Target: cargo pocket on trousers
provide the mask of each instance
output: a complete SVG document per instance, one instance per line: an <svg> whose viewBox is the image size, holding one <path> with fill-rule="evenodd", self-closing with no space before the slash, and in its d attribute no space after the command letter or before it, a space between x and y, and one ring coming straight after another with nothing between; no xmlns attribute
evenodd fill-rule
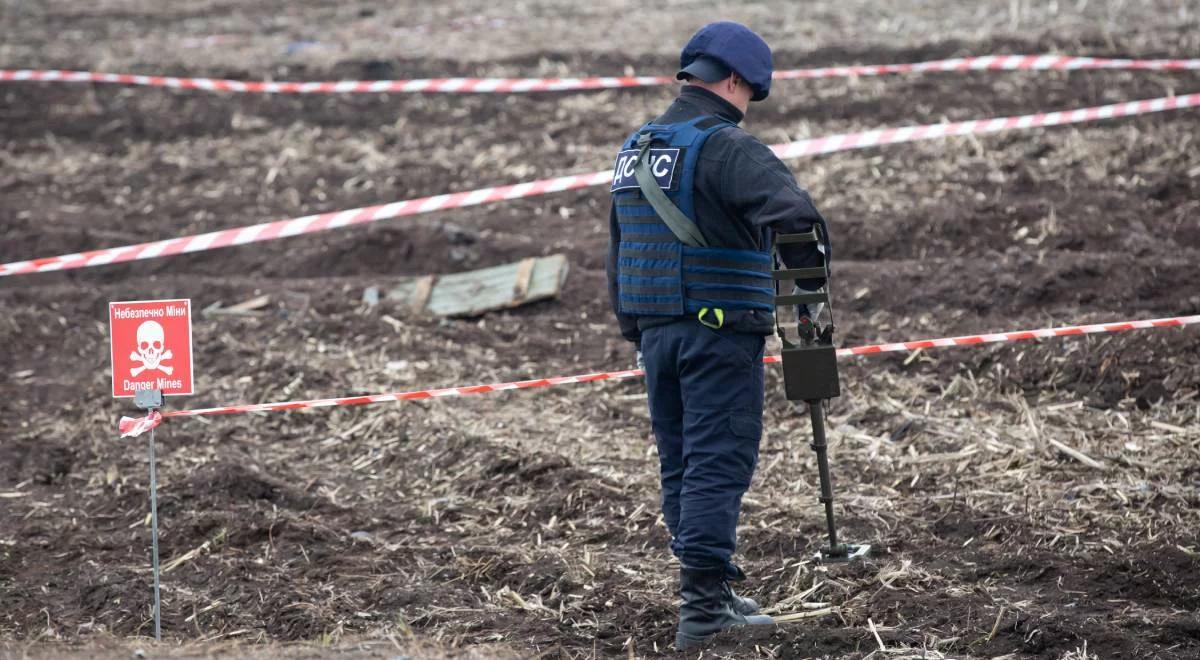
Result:
<svg viewBox="0 0 1200 660"><path fill-rule="evenodd" d="M762 432L762 420L760 415L754 413L732 412L729 416L729 426L730 434L735 437L736 445L733 449L731 458L736 458L736 461L731 461L731 468L734 464L739 468L740 476L748 487L756 466L760 441Z"/></svg>
<svg viewBox="0 0 1200 660"><path fill-rule="evenodd" d="M744 413L734 412L729 414L729 424L731 434L739 438L757 440L761 437L762 427L762 418L754 413Z"/></svg>

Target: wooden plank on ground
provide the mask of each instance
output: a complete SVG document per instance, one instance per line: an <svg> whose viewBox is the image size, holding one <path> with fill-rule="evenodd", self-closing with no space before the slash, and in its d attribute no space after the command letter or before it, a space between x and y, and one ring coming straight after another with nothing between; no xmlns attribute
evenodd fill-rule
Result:
<svg viewBox="0 0 1200 660"><path fill-rule="evenodd" d="M431 275L416 279L413 286L413 292L409 302L409 307L415 312L420 312L424 311L432 294L433 289L436 277Z"/></svg>
<svg viewBox="0 0 1200 660"><path fill-rule="evenodd" d="M511 308L537 301L556 298L560 294L568 272L568 263L565 255L558 254L545 257L529 258L518 262L467 272L408 279L397 284L388 291L386 299L409 306L412 311L440 316L467 317L478 316L491 311Z"/></svg>

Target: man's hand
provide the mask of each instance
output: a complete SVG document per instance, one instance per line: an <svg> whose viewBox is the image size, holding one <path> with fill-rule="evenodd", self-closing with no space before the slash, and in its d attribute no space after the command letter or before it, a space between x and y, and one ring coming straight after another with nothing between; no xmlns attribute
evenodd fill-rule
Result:
<svg viewBox="0 0 1200 660"><path fill-rule="evenodd" d="M815 340L817 333L816 327L812 318L807 314L807 310L801 310L797 319L797 332L801 342L805 345L809 345Z"/></svg>
<svg viewBox="0 0 1200 660"><path fill-rule="evenodd" d="M824 308L825 302L816 302L814 303L800 304L796 305L797 318L807 317L816 322ZM803 288L797 284L792 287L792 295L798 295L823 292L823 288L819 288L811 291Z"/></svg>
<svg viewBox="0 0 1200 660"><path fill-rule="evenodd" d="M797 331L803 343L811 344L819 332L818 319L825 306L823 302L800 304L796 306L797 322ZM810 292L798 286L793 286L793 294L802 294Z"/></svg>
<svg viewBox="0 0 1200 660"><path fill-rule="evenodd" d="M645 363L643 353L639 348L636 352L636 368L645 371Z"/></svg>

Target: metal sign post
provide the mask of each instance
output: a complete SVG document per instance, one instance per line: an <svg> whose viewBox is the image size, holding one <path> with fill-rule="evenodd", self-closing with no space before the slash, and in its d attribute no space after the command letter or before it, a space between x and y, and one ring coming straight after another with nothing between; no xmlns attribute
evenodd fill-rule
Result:
<svg viewBox="0 0 1200 660"><path fill-rule="evenodd" d="M161 604L159 550L158 546L157 485L154 426L161 421L160 411L164 404L164 396L193 395L191 299L170 299L109 302L110 353L112 368L112 395L118 398L133 397L135 406L148 412L147 418L135 423L150 425L127 435L137 435L149 428L148 451L149 458L155 639L161 642Z"/></svg>
<svg viewBox="0 0 1200 660"><path fill-rule="evenodd" d="M161 642L161 609L160 586L160 572L158 542L157 491L155 446L155 433L153 428L150 429L148 444L152 538L152 551L155 639ZM137 392L134 397L134 402L136 406L151 413L162 408L164 401L162 390L143 390Z"/></svg>

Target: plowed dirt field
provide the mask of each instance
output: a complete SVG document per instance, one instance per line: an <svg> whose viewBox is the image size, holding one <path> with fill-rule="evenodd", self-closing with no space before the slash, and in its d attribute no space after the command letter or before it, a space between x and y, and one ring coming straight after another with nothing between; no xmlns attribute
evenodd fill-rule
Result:
<svg viewBox="0 0 1200 660"><path fill-rule="evenodd" d="M107 301L186 297L193 299L198 395L169 403L184 408L405 390L629 368L634 354L612 323L603 277L609 195L598 187L128 265L0 278L0 656L165 654L384 655L571 658L672 656L675 566L657 508L657 471L640 380L397 404L169 421L158 431L164 644L152 644L145 439L118 440L115 420L132 409L108 396ZM873 544L872 558L848 567L813 563L824 532L805 412L784 400L779 369L769 366L767 431L740 533L741 589L781 614L818 613L771 630L725 634L704 658L1200 658L1200 331L1186 328L843 360L843 396L830 405L832 455L844 537ZM0 83L0 263L608 167L622 137L671 101L675 87L524 95L391 95L253 96L80 84ZM680 44L708 19L735 18L762 30L775 49L777 69L1041 51L1116 57L1200 57L1196 2L872 2L594 3L155 2L28 3L0 1L0 67L67 68L254 79L670 74ZM1055 325L1200 313L1200 112L1184 110L1141 117L863 150L790 162L832 225L839 344L849 345ZM768 143L888 126L1006 116L1200 91L1197 73L1087 71L950 73L779 82L744 125ZM478 319L426 319L396 305L364 306L361 290L405 276L457 272L562 251L572 267L562 298ZM246 315L204 315L199 310L267 295L270 304Z"/></svg>

